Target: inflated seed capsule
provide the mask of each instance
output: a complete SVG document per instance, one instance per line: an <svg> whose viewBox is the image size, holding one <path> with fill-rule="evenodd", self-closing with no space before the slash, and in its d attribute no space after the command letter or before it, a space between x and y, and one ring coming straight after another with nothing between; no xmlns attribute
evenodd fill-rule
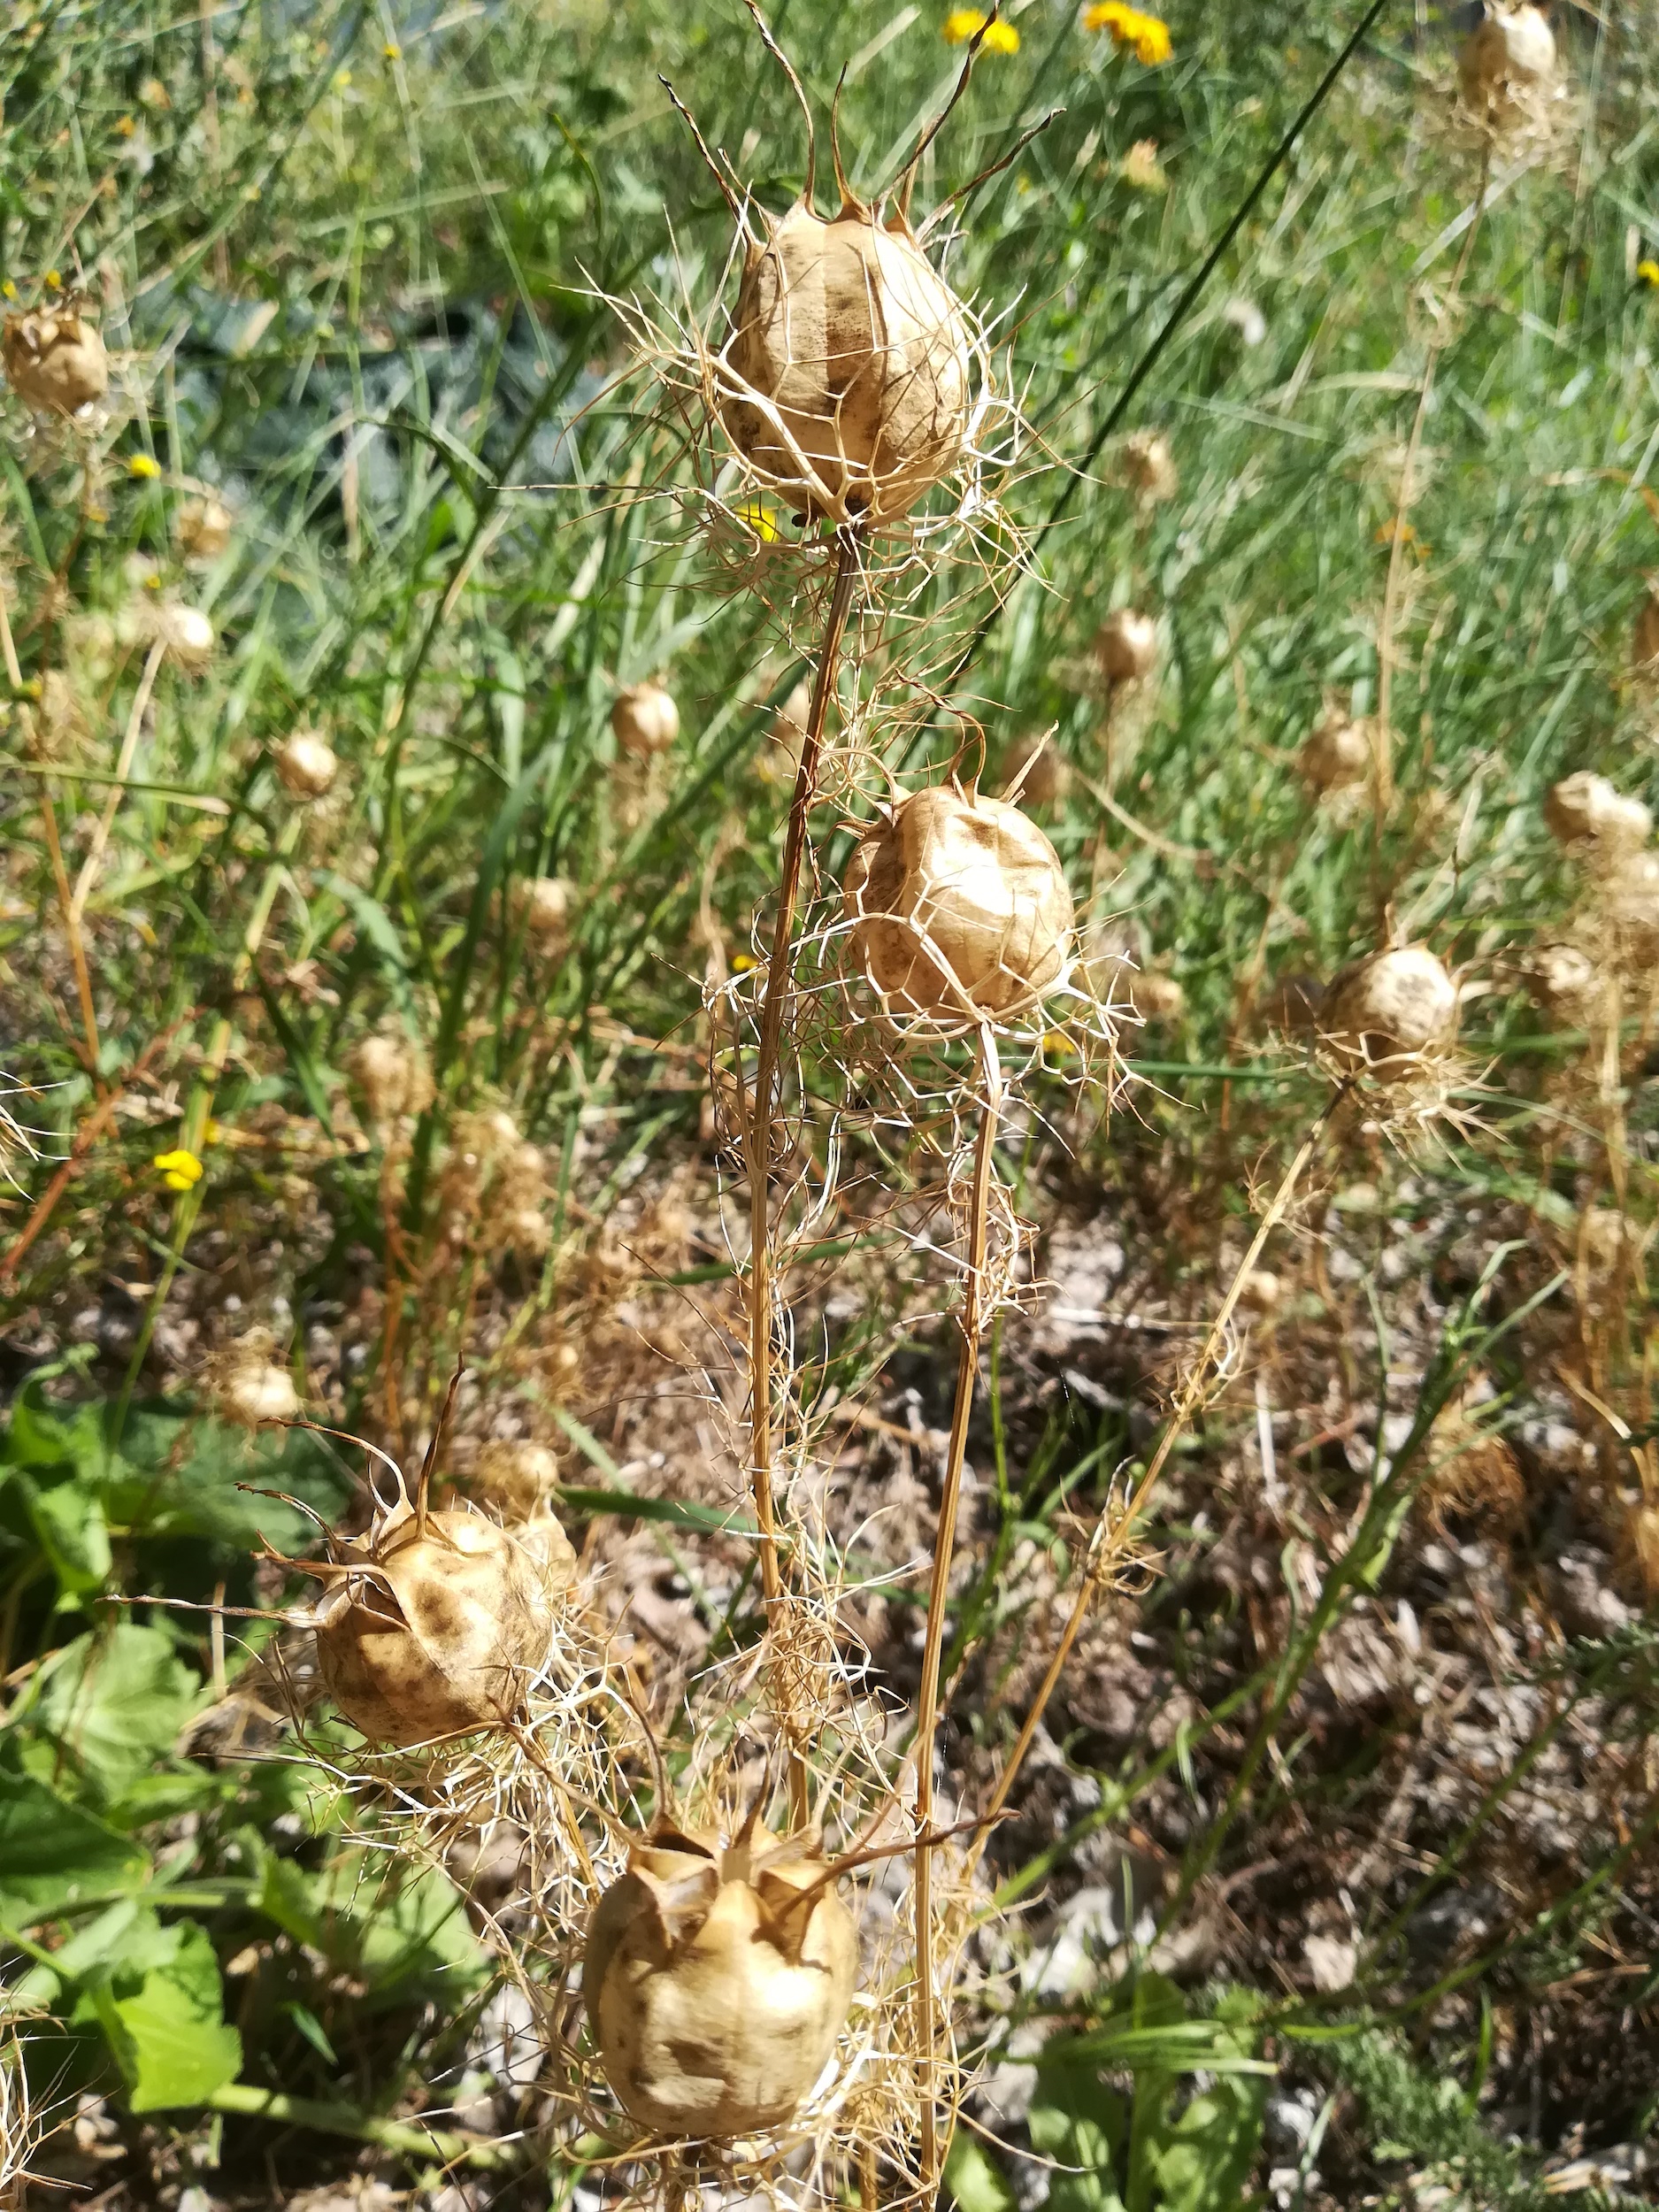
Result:
<svg viewBox="0 0 1659 2212"><path fill-rule="evenodd" d="M1038 1002L1065 974L1074 911L1061 864L1049 840L1017 806L944 785L914 793L868 832L854 853L844 885L845 907L864 971L890 1012L955 1025L1018 1013Z"/></svg>
<svg viewBox="0 0 1659 2212"><path fill-rule="evenodd" d="M906 217L895 211L883 225L849 192L838 213L826 222L802 198L748 248L732 331L719 359L722 419L734 445L797 517L845 524L902 517L955 465L967 434L974 357L964 308L924 255Z"/></svg>
<svg viewBox="0 0 1659 2212"><path fill-rule="evenodd" d="M855 1930L818 1849L803 1838L774 1838L750 1820L732 1843L662 1821L630 1849L627 1871L604 1893L595 1910L588 1937L582 1991L607 2080L630 2116L661 2137L676 2139L731 2139L780 2125L791 2117L825 2070L850 2004L857 1967Z"/></svg>

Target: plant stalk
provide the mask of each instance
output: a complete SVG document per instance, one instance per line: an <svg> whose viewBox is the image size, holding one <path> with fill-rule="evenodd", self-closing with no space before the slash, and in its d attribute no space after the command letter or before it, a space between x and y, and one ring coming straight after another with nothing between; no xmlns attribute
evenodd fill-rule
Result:
<svg viewBox="0 0 1659 2212"><path fill-rule="evenodd" d="M931 2205L940 2177L936 2081L937 2023L933 1983L931 1871L934 1807L933 1763L939 1711L941 1659L969 1425L986 1318L984 1288L994 1148L1005 1091L994 1031L987 1023L979 1034L981 1091L974 1158L963 1297L958 1320L959 1360L930 1580L915 1744L917 1844L915 1854L914 1909L917 1967L917 2039L921 2074L920 2202Z"/></svg>
<svg viewBox="0 0 1659 2212"><path fill-rule="evenodd" d="M809 816L816 795L824 729L858 570L861 543L857 532L845 527L837 533L837 565L787 827L775 927L761 1002L754 1084L744 1117L750 1218L750 1264L747 1292L751 1404L751 1480L758 1528L763 1598L769 1628L776 1636L782 1628L783 1591L779 1563L774 1498L774 1270L772 1235L771 1176L780 1100L779 1065L786 1010L791 991L795 928ZM789 1740L788 1768L791 1811L795 1825L804 1825L808 1816L804 1766L798 1744Z"/></svg>

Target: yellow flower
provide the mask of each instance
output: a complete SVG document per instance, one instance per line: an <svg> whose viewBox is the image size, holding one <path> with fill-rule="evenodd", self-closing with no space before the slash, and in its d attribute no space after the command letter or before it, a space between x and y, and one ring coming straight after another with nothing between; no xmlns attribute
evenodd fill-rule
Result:
<svg viewBox="0 0 1659 2212"><path fill-rule="evenodd" d="M1087 7L1082 19L1086 29L1109 31L1117 47L1132 49L1143 65L1150 66L1171 58L1172 44L1167 24L1156 16L1146 14L1122 0L1096 0L1096 4Z"/></svg>
<svg viewBox="0 0 1659 2212"><path fill-rule="evenodd" d="M49 269L45 273L43 280L47 288L58 291L62 288L63 280L60 273L55 269Z"/></svg>
<svg viewBox="0 0 1659 2212"><path fill-rule="evenodd" d="M1019 50L1019 34L1015 27L1000 19L992 20L980 10L959 7L949 13L941 33L947 43L964 44L982 32L981 48L983 51L1012 55Z"/></svg>
<svg viewBox="0 0 1659 2212"><path fill-rule="evenodd" d="M158 463L148 454L139 452L128 457L127 471L130 477L144 480L153 480L158 478L162 472Z"/></svg>
<svg viewBox="0 0 1659 2212"><path fill-rule="evenodd" d="M135 135L136 125L134 118L129 115L124 115L118 119L114 127L117 134L126 139L131 139Z"/></svg>
<svg viewBox="0 0 1659 2212"><path fill-rule="evenodd" d="M383 46L382 51L384 58L390 62L396 62L402 58L402 49L397 43L389 42Z"/></svg>
<svg viewBox="0 0 1659 2212"><path fill-rule="evenodd" d="M161 1172L165 1187L177 1193L188 1193L201 1179L204 1172L202 1163L194 1154L181 1148L155 1156L151 1164Z"/></svg>
<svg viewBox="0 0 1659 2212"><path fill-rule="evenodd" d="M736 510L738 518L764 543L775 542L780 535L780 526L774 516L760 500L754 499L744 503Z"/></svg>
<svg viewBox="0 0 1659 2212"><path fill-rule="evenodd" d="M19 296L18 289L12 280L7 279L0 286L0 295L11 301L16 301Z"/></svg>
<svg viewBox="0 0 1659 2212"><path fill-rule="evenodd" d="M1636 276L1639 280L1650 288L1659 288L1659 262L1650 258L1645 258L1637 265Z"/></svg>
<svg viewBox="0 0 1659 2212"><path fill-rule="evenodd" d="M1063 1031L1051 1030L1045 1033L1042 1042L1045 1053L1051 1058L1062 1060L1078 1056L1079 1048L1075 1041Z"/></svg>
<svg viewBox="0 0 1659 2212"><path fill-rule="evenodd" d="M745 973L756 969L758 964L755 957L747 953L740 952L733 955L732 964L733 972L737 973Z"/></svg>

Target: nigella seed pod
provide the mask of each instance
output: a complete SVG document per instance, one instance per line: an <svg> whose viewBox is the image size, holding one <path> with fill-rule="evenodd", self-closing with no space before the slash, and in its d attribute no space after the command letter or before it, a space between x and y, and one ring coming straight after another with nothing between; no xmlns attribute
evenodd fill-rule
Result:
<svg viewBox="0 0 1659 2212"><path fill-rule="evenodd" d="M1451 1041L1457 1025L1458 996L1455 984L1439 958L1425 946L1415 946L1382 951L1357 964L1333 982L1321 1018L1327 1042L1345 1057L1386 1081L1402 1078Z"/></svg>
<svg viewBox="0 0 1659 2212"><path fill-rule="evenodd" d="M1516 95L1549 87L1557 75L1557 50L1548 22L1538 6L1525 4L1517 7L1491 6L1464 44L1459 60L1459 80L1464 100L1479 112L1491 104L1502 110Z"/></svg>
<svg viewBox="0 0 1659 2212"><path fill-rule="evenodd" d="M1158 657L1157 627L1153 617L1126 607L1110 615L1096 634L1092 649L1104 676L1112 684L1139 681L1155 670Z"/></svg>
<svg viewBox="0 0 1659 2212"><path fill-rule="evenodd" d="M918 791L869 831L855 852L843 889L856 952L889 1012L954 1026L1018 1013L1033 1006L1062 980L1067 966L1073 920L1072 902L1058 857L1045 833L1014 805L946 786Z"/></svg>
<svg viewBox="0 0 1659 2212"><path fill-rule="evenodd" d="M0 352L8 381L25 403L37 413L72 417L104 396L108 388L110 368L100 333L71 304L8 315L0 334Z"/></svg>
<svg viewBox="0 0 1659 2212"><path fill-rule="evenodd" d="M377 1515L365 1538L337 1541L335 1558L304 1568L328 1581L312 1616L319 1675L338 1709L373 1742L407 1747L507 1722L519 1710L529 1683L545 1662L552 1638L554 1601L571 1578L572 1555L534 1554L498 1524L471 1509L423 1510L401 1491L395 1505Z"/></svg>
<svg viewBox="0 0 1659 2212"><path fill-rule="evenodd" d="M279 779L289 795L305 802L326 796L334 782L338 769L338 758L326 741L313 731L303 730L292 733L274 752L272 758Z"/></svg>
<svg viewBox="0 0 1659 2212"><path fill-rule="evenodd" d="M1323 794L1346 788L1364 781L1371 770L1371 747L1363 724L1339 715L1326 716L1303 742L1297 755L1298 772L1311 791Z"/></svg>
<svg viewBox="0 0 1659 2212"><path fill-rule="evenodd" d="M1590 772L1578 772L1555 783L1545 798L1543 812L1548 827L1561 844L1591 846L1600 857L1618 860L1638 850L1647 842L1653 827L1652 815L1644 803L1621 794L1608 779Z"/></svg>
<svg viewBox="0 0 1659 2212"><path fill-rule="evenodd" d="M733 1843L662 1820L629 1851L627 1871L603 1894L589 1925L582 1989L606 2078L630 2116L659 2136L672 2139L726 2139L781 2125L794 2115L826 2068L850 2004L856 1972L856 1931L819 1850L806 1839L770 1835L750 1815Z"/></svg>
<svg viewBox="0 0 1659 2212"><path fill-rule="evenodd" d="M902 212L881 223L849 192L837 215L826 222L803 198L748 249L732 332L718 363L725 428L753 468L798 517L842 524L900 518L955 466L968 431L974 353L964 308L926 258Z"/></svg>
<svg viewBox="0 0 1659 2212"><path fill-rule="evenodd" d="M621 749L634 757L645 758L670 749L678 736L680 725L678 709L670 693L652 681L620 689L611 712L611 727Z"/></svg>

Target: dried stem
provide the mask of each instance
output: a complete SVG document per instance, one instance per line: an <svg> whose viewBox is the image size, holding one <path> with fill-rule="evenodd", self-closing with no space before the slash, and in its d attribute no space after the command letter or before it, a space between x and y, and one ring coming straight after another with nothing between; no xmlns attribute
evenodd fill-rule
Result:
<svg viewBox="0 0 1659 2212"><path fill-rule="evenodd" d="M984 1289L994 1148L1005 1091L995 1034L987 1023L979 1033L981 1093L969 1217L965 1274L959 1317L959 1361L930 1580L915 1747L917 1847L914 1892L918 2055L921 2098L919 2201L932 2203L939 2180L936 2076L937 2022L933 1991L931 1862L934 1804L933 1770L943 1635L968 1431L986 1316Z"/></svg>
<svg viewBox="0 0 1659 2212"><path fill-rule="evenodd" d="M79 915L73 901L50 790L42 783L41 801L42 824L63 916L85 1034L88 1069L96 1089L103 1090L99 1070L101 1053L90 978L80 927ZM23 679L3 593L0 589L0 657L13 693L22 693Z"/></svg>
<svg viewBox="0 0 1659 2212"><path fill-rule="evenodd" d="M754 1082L743 1118L749 1194L751 1256L747 1291L751 1403L751 1479L757 1521L763 1594L770 1632L776 1637L783 1626L783 1594L778 1555L773 1488L774 1279L771 1209L771 1174L780 1101L779 1064L785 1013L791 989L795 916L810 811L816 795L825 723L860 562L861 541L857 532L845 527L837 533L837 567L788 818L772 943L762 998ZM805 1769L799 1745L788 1744L789 1793L795 1824L803 1825L808 1815Z"/></svg>
<svg viewBox="0 0 1659 2212"><path fill-rule="evenodd" d="M1351 1078L1339 1086L1305 1137L1261 1219L1251 1243L1235 1274L1187 1382L1171 1410L1150 1463L1114 1524L1119 1532L1133 1530L1191 1415L1205 1392L1239 1298L1272 1231L1282 1217L1328 1124L1353 1086ZM1102 1555L1114 1525L1108 1511L1102 1511L1092 1537L1079 1586L1069 1618L987 1809L987 1818L993 1818L1005 1805L1102 1578Z"/></svg>
<svg viewBox="0 0 1659 2212"><path fill-rule="evenodd" d="M1425 426L1440 356L1454 332L1454 320L1464 278L1486 208L1491 153L1490 140L1485 148L1472 218L1465 235L1440 319L1441 334L1428 348L1416 413L1402 471L1378 641L1379 689L1373 752L1374 807L1379 831L1394 799L1393 741L1390 712L1394 659L1394 634L1408 518L1416 492L1416 474Z"/></svg>

